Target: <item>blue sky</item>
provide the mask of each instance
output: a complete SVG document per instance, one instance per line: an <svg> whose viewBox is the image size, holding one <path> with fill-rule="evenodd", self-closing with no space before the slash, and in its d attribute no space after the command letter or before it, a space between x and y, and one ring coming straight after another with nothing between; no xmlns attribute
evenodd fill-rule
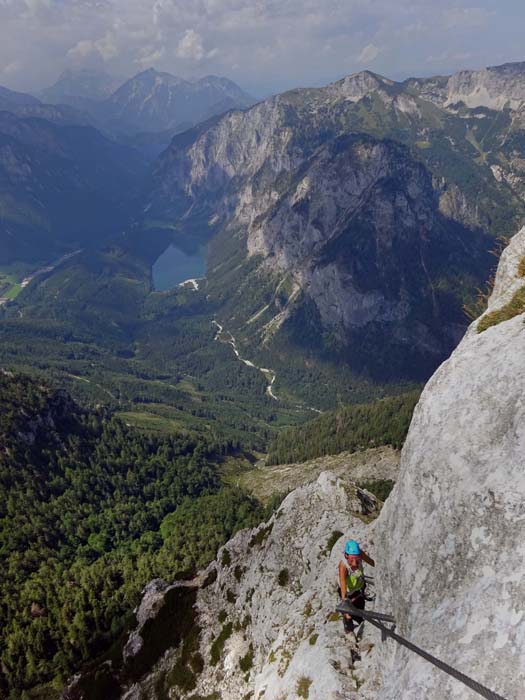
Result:
<svg viewBox="0 0 525 700"><path fill-rule="evenodd" d="M26 91L51 84L64 68L95 68L126 77L152 66L190 79L211 73L228 76L258 96L296 86L324 84L347 74L367 68L397 80L412 75L431 75L525 59L522 35L525 28L525 3L517 0L484 1L432 0L146 0L0 0L0 84Z"/></svg>

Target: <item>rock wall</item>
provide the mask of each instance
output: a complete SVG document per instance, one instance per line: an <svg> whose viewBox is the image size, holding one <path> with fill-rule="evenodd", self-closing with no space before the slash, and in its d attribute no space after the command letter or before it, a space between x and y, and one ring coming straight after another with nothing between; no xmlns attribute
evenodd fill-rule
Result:
<svg viewBox="0 0 525 700"><path fill-rule="evenodd" d="M121 656L76 677L66 692L66 700L83 700L104 695L104 700L237 700L252 698L260 700L282 700L302 697L311 700L357 700L360 680L354 664L357 648L354 640L343 635L341 616L333 611L339 600L337 589L337 571L345 539L353 536L369 549L374 546L368 535L370 522L379 514L379 504L372 495L330 472L323 472L316 481L293 491L268 522L253 530L243 530L218 551L217 559L196 580L169 585L159 580L151 582L145 590L143 600L136 613L138 626L129 636L123 647Z"/></svg>
<svg viewBox="0 0 525 700"><path fill-rule="evenodd" d="M509 699L522 697L525 679L525 326L523 313L478 333L476 321L448 361L443 364L429 381L418 404L403 452L399 479L375 528L379 585L378 608L394 612L400 633L440 658ZM474 697L471 692L422 660L390 642L382 648L380 660L384 683L380 699L427 700ZM504 306L516 289L525 286L518 268L525 255L525 228L512 241L502 258L488 312Z"/></svg>
<svg viewBox="0 0 525 700"><path fill-rule="evenodd" d="M470 108L483 107L498 111L508 108L519 111L523 108L525 100L525 62L516 62L475 70L468 70L460 71L450 76L439 76L428 78L413 78L405 81L404 85L417 93L421 97L443 107L453 107L460 102Z"/></svg>

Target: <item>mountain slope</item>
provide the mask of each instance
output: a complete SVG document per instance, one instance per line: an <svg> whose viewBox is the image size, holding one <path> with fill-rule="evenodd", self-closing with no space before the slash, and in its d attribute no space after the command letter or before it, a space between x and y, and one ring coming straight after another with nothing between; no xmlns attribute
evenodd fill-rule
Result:
<svg viewBox="0 0 525 700"><path fill-rule="evenodd" d="M0 610L0 694L4 697L22 697L36 685L54 678L54 683L38 697L57 697L62 680L76 668L101 654L116 640L128 622L142 588L152 576L180 574L208 564L217 549L241 527L254 526L264 517L260 505L234 488L223 488L217 467L226 446L172 432L170 436L145 435L130 428L106 412L82 410L65 392L32 380L0 371L0 586L3 594Z"/></svg>
<svg viewBox="0 0 525 700"><path fill-rule="evenodd" d="M0 261L4 263L14 260L49 260L65 249L99 242L124 223L129 215L128 208L136 195L146 171L146 165L135 151L110 141L91 127L56 125L46 120L20 117L8 112L0 112Z"/></svg>
<svg viewBox="0 0 525 700"><path fill-rule="evenodd" d="M34 106L41 104L39 100L31 95L10 90L10 89L0 86L0 110L8 110L14 107L33 105Z"/></svg>
<svg viewBox="0 0 525 700"><path fill-rule="evenodd" d="M366 607L395 616L396 632L505 698L519 698L525 679L522 633L525 559L523 449L524 445L525 335L525 306L517 314L482 331L483 316L472 324L460 345L429 381L417 406L402 453L400 478L384 506L362 489L328 472L288 495L270 521L253 530L242 531L219 550L216 560L194 581L169 585L157 579L148 585L137 613L137 624L110 664L95 666L75 678L68 691L68 700L96 697L111 681L111 700L158 700L174 694L181 699L236 700L253 696L265 700L295 697L313 700L366 700L468 698L473 694L460 683L415 654L382 637L367 623L358 642L343 633L340 616L333 612L338 601L336 573L344 540L356 537L376 561L368 591L377 595ZM525 228L504 251L487 315L507 306L510 297L524 288ZM496 654L498 664L486 664Z"/></svg>
<svg viewBox="0 0 525 700"><path fill-rule="evenodd" d="M207 128L175 138L158 163L147 216L164 222L183 238L202 240L213 236L207 292L224 303L221 320L254 353L281 351L284 342L287 353L327 353L380 380L425 378L450 352L465 327L462 305L489 274L491 237L511 228L522 210L518 195L504 178L496 179L487 157L482 161L469 133L475 116L465 120L411 94L402 85L365 71L323 88L292 91L260 103L244 113L232 112Z"/></svg>
<svg viewBox="0 0 525 700"><path fill-rule="evenodd" d="M40 91L40 96L45 102L53 104L69 104L77 108L81 103L85 106L107 98L122 84L122 80L103 71L82 70L76 71L69 69L62 73L54 84Z"/></svg>

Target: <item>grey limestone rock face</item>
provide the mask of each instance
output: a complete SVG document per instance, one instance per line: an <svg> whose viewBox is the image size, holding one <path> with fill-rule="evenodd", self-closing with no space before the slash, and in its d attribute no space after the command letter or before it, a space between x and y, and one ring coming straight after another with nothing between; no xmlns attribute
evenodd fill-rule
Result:
<svg viewBox="0 0 525 700"><path fill-rule="evenodd" d="M216 582L199 593L197 599L198 621L202 628L201 651L207 658L214 642L227 624L233 625L231 636L226 640L216 666L207 665L198 682L197 693L206 696L219 687L221 700L237 700L251 693L260 700L278 700L296 697L301 683L307 687L310 700L331 700L356 697L356 682L353 673L350 645L342 633L341 620L332 614L338 599L336 590L337 568L344 540L351 535L370 548L367 520L378 512L375 497L324 471L316 481L291 493L268 524L255 531L242 531L218 553L218 564L226 559L229 563L220 565ZM250 653L253 661L245 661Z"/></svg>
<svg viewBox="0 0 525 700"><path fill-rule="evenodd" d="M279 700L300 697L301 687L310 700L357 700L359 682L352 654L356 643L343 634L341 617L333 612L339 600L337 589L337 570L345 539L356 538L372 553L375 548L369 534L369 523L380 511L375 497L346 479L340 479L330 472L323 472L316 481L293 491L270 520L256 529L241 531L218 552L217 558L199 578L201 585L194 605L195 619L200 629L199 647L202 663L190 690L177 682L181 675L176 670L181 651L179 645L168 649L149 672L121 689L121 700L158 700L165 697L187 700L191 698ZM170 589L152 582L138 611L160 619L167 614L162 608L162 599Z"/></svg>
<svg viewBox="0 0 525 700"><path fill-rule="evenodd" d="M141 635L141 631L147 621L155 618L163 608L165 603L165 593L168 588L168 584L161 579L155 579L148 583L143 591L141 602L135 613L138 626L130 635L123 649L123 660L127 663L132 662L142 650L144 645L144 641Z"/></svg>
<svg viewBox="0 0 525 700"><path fill-rule="evenodd" d="M379 606L395 614L400 634L507 698L520 698L525 684L525 326L523 313L478 334L475 321L456 350L428 382L416 410L402 455L400 477L378 520L375 533L378 556ZM380 699L426 700L473 697L467 689L417 657L388 642L380 658L384 684ZM525 280L518 275L518 265L525 256L525 229L514 237L502 258L488 310L499 309Z"/></svg>
<svg viewBox="0 0 525 700"><path fill-rule="evenodd" d="M487 68L477 71L462 71L451 76L448 80L446 106L461 102L472 108L482 106L498 110L508 107L518 109L522 107L525 99L525 63L511 63L500 66Z"/></svg>
<svg viewBox="0 0 525 700"><path fill-rule="evenodd" d="M503 306L508 303L516 291L525 285L525 279L519 273L519 268L520 264L525 257L525 226L512 238L509 244L501 255L495 279L492 293L488 303L488 312L492 311Z"/></svg>
<svg viewBox="0 0 525 700"><path fill-rule="evenodd" d="M508 108L515 110L520 110L524 107L525 95L525 62L516 62L475 70L466 70L460 71L450 76L438 76L427 78L414 78L407 80L404 84L412 91L424 99L446 108L453 108L460 103L471 109L482 107L498 111Z"/></svg>

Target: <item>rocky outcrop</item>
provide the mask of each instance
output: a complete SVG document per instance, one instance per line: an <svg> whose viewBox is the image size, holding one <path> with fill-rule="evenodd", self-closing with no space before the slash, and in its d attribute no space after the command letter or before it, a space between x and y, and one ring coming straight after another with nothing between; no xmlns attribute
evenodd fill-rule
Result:
<svg viewBox="0 0 525 700"><path fill-rule="evenodd" d="M344 641L340 616L333 613L337 601L337 568L345 538L356 537L369 549L373 545L368 535L368 524L379 513L379 505L374 496L329 472L323 472L315 482L296 490L287 497L273 517L257 529L241 531L218 552L217 558L200 577L201 588L195 590L191 582L168 585L159 581L151 583L136 614L140 624L128 639L121 659L77 677L66 692L68 698L81 700L104 687L112 688L106 697L130 700L158 700L162 698L232 700L253 696L262 700L279 700L285 697L307 697L311 700L336 700L357 698L358 681L354 670L355 642Z"/></svg>
<svg viewBox="0 0 525 700"><path fill-rule="evenodd" d="M283 493L288 490L292 490L316 480L323 471L328 471L342 478L349 478L355 482L383 480L395 481L399 470L400 452L388 445L355 452L344 452L334 455L319 457L305 462L289 464L281 464L261 467L245 472L240 478L241 487L252 493L261 501L268 502L275 493Z"/></svg>
<svg viewBox="0 0 525 700"><path fill-rule="evenodd" d="M401 634L507 698L519 698L525 683L525 657L523 644L525 585L525 486L524 463L525 435L525 325L523 312L478 334L476 321L449 360L443 364L428 383L416 409L403 453L399 478L375 528L379 589L377 605L394 613ZM380 659L385 687L379 697L409 700L468 697L464 688L415 656L389 643ZM520 231L503 255L488 313L504 306L517 288L525 286L519 267L525 256L525 230Z"/></svg>
<svg viewBox="0 0 525 700"><path fill-rule="evenodd" d="M410 89L415 91L424 99L431 101L440 106L448 108L462 103L469 108L483 107L498 111L508 108L515 110L521 110L525 103L525 62L516 62L486 68L479 70L464 70L447 77L434 77L426 79L410 79L405 83Z"/></svg>

